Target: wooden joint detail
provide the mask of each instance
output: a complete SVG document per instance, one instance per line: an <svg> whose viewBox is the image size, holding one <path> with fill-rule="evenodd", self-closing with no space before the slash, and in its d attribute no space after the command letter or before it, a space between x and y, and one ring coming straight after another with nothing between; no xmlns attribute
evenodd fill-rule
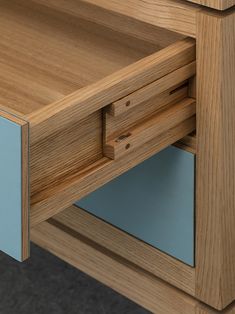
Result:
<svg viewBox="0 0 235 314"><path fill-rule="evenodd" d="M153 116L149 119L129 129L115 138L104 144L104 152L105 156L112 159L116 159L120 158L148 142L172 128L195 115L196 111L195 100L190 98L186 98L180 102ZM192 124L192 132L195 126Z"/></svg>

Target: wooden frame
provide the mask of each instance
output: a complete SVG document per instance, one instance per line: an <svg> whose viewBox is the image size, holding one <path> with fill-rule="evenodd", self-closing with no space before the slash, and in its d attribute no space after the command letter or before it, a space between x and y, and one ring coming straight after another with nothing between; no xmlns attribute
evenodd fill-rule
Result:
<svg viewBox="0 0 235 314"><path fill-rule="evenodd" d="M234 179L235 169L235 160L233 155L235 138L235 111L234 107L235 99L234 87L235 83L235 10L224 13L219 13L203 11L199 13L197 20L198 24L197 45L198 66L197 71L197 167L196 222L196 296L205 302L219 309L223 309L235 299L235 230L234 226L235 216L235 183Z"/></svg>
<svg viewBox="0 0 235 314"><path fill-rule="evenodd" d="M235 306L232 306L221 312L211 308L161 280L146 270L136 265L136 261L130 262L122 257L129 253L121 249L120 242L121 238L116 238L116 230L110 240L105 236L111 227L91 217L86 217L86 214L79 212L75 208L71 208L47 222L44 222L31 230L31 237L34 242L55 255L81 270L137 303L145 307L153 313L166 314L180 314L184 313L191 314L235 314ZM178 270L177 262L172 258L172 266L175 273L168 273L168 276L175 275ZM82 222L70 219L71 209L73 218L82 218ZM183 275L183 265L179 262L180 274ZM168 264L171 259L163 259L162 262ZM90 221L95 229L89 228L89 231L86 227L90 226ZM119 250L117 252L111 251L106 247ZM156 268L160 265L156 259ZM185 266L186 273L190 273ZM98 236L98 242L95 240ZM130 242L129 245L135 245ZM99 237L100 232L103 234ZM130 241L134 240L130 237Z"/></svg>
<svg viewBox="0 0 235 314"><path fill-rule="evenodd" d="M195 269L192 267L183 263L147 244L118 229L76 206L72 206L59 214L53 217L53 220L59 223L80 234L86 238L94 241L99 245L144 269L150 273L164 280L174 286L193 296L195 295Z"/></svg>

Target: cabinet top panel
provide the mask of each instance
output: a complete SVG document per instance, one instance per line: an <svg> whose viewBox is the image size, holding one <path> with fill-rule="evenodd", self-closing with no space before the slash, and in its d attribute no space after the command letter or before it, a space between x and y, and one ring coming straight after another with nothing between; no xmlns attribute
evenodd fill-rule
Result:
<svg viewBox="0 0 235 314"><path fill-rule="evenodd" d="M187 0L187 1L199 4L216 9L221 10L225 10L235 5L235 0Z"/></svg>

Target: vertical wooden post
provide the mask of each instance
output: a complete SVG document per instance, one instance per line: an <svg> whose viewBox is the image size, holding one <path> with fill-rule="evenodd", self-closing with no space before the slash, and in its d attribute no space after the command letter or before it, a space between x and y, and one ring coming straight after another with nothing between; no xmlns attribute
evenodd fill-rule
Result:
<svg viewBox="0 0 235 314"><path fill-rule="evenodd" d="M196 228L196 296L206 303L220 310L224 308L235 299L235 294L235 10L230 10L225 13L216 13L212 11L204 10L198 13L197 22L197 127L198 144L197 149L198 156L197 161Z"/></svg>

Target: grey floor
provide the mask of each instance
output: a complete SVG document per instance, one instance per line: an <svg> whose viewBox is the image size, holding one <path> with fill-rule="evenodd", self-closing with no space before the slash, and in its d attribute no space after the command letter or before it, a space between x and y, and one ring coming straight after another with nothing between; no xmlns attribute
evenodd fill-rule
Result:
<svg viewBox="0 0 235 314"><path fill-rule="evenodd" d="M35 246L32 246L30 260L22 264L16 262L0 252L0 314L107 314L147 314L150 313L121 296L115 292L48 253Z"/></svg>

